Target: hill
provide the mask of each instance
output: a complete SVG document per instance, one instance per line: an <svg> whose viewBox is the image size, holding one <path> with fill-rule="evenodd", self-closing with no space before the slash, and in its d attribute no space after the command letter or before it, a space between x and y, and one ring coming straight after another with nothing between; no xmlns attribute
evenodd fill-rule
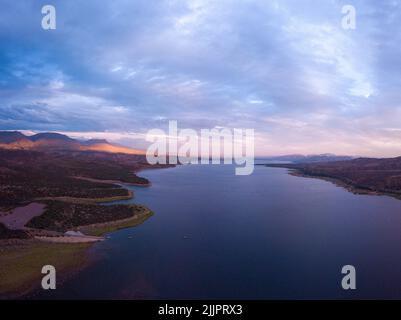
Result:
<svg viewBox="0 0 401 320"><path fill-rule="evenodd" d="M340 161L347 160L351 160L355 158L351 156L345 156L326 153L327 154L306 155L298 154L284 155L265 158L262 160L273 161L281 162L300 163L324 162Z"/></svg>
<svg viewBox="0 0 401 320"><path fill-rule="evenodd" d="M351 191L361 193L387 194L401 199L401 156L394 158L385 158L381 159L371 158L358 158L353 160L329 162L307 163L275 164L266 164L266 166L273 167L283 167L292 169L293 174L321 178L335 182L347 188Z"/></svg>
<svg viewBox="0 0 401 320"><path fill-rule="evenodd" d="M31 136L27 136L17 131L0 131L0 149L13 150L49 151L60 150L89 151L95 151L111 153L119 153L135 155L144 155L145 151L126 147L110 143L106 140L102 139L93 139L86 141L82 141L74 139L62 134L50 132L39 133Z"/></svg>

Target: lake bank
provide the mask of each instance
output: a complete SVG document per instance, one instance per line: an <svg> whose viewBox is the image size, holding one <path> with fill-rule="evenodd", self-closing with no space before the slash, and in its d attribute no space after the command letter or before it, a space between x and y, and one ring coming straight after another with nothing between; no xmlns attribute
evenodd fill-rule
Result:
<svg viewBox="0 0 401 320"><path fill-rule="evenodd" d="M285 168L290 170L290 174L297 176L301 176L325 180L333 183L338 186L345 188L346 190L355 194L378 195L390 196L397 199L401 199L401 193L400 178L401 170L399 158L386 158L382 159L364 158L358 158L353 160L341 161L313 162L307 163L271 163L259 164L266 167L279 168Z"/></svg>
<svg viewBox="0 0 401 320"><path fill-rule="evenodd" d="M88 267L95 257L87 254L87 250L91 247L93 241L85 241L85 239L77 239L80 241L75 241L77 237L62 237L64 240L59 237L35 237L35 239L23 240L2 240L0 244L0 263L1 267L0 274L0 299L5 299L22 297L37 289L40 285L40 280L42 277L40 271L44 264L49 264L54 266L59 274L64 276L60 279L62 284L63 278L67 278ZM82 231L86 234L98 237L102 237L107 234L123 228L135 227L144 222L154 214L149 209L145 211L131 218L79 227L78 230Z"/></svg>
<svg viewBox="0 0 401 320"><path fill-rule="evenodd" d="M13 230L24 230L29 234L34 234L32 239L6 239L0 240L0 263L1 267L0 274L0 299L16 298L25 296L37 289L40 285L41 274L40 270L45 263L55 266L57 271L64 275L61 280L75 274L90 265L91 258L86 252L95 242L105 240L104 235L120 229L134 227L144 222L153 215L152 211L144 206L138 205L126 207L132 207L133 216L126 218L74 227L83 235L66 236L59 232L34 229L24 226L31 220L43 216L48 208L45 203L32 203L22 207L17 207L8 212L1 212L0 221ZM92 199L88 198L83 199L66 197L35 199L41 201L58 201L65 204L88 205L92 204L98 207L102 204L112 203L118 201L132 199L134 195L133 191L127 189L128 196L108 197ZM110 183L110 181L99 181L99 183ZM141 185L147 188L151 183Z"/></svg>
<svg viewBox="0 0 401 320"><path fill-rule="evenodd" d="M32 292L39 287L42 277L41 270L45 263L52 265L60 272L61 278L61 282L73 274L88 266L90 262L85 254L90 245L82 243L76 244L59 244L40 241L36 239L28 240L2 240L1 246L0 259L1 268L0 273L0 299L4 299L19 298Z"/></svg>
<svg viewBox="0 0 401 320"><path fill-rule="evenodd" d="M388 196L396 199L401 200L401 194L383 191L376 191L365 188L358 187L350 182L347 182L338 178L325 176L315 175L306 173L299 169L289 169L289 174L293 176L318 179L330 182L336 186L341 187L350 192L356 195L360 195L383 196Z"/></svg>

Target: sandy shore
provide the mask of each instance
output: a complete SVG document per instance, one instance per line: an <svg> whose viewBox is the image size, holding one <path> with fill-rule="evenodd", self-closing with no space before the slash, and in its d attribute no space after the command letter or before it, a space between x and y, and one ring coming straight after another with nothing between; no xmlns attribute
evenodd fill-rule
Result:
<svg viewBox="0 0 401 320"><path fill-rule="evenodd" d="M36 239L47 242L54 243L90 243L95 242L102 241L106 238L102 237L90 236L83 235L85 236L63 236L59 237L39 236L35 236L35 240Z"/></svg>

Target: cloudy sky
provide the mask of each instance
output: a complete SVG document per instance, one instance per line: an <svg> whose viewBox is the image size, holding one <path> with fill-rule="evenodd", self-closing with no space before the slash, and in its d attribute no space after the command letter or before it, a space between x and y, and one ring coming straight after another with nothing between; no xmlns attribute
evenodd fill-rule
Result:
<svg viewBox="0 0 401 320"><path fill-rule="evenodd" d="M401 0L344 0L227 0L159 1L137 0L100 1L96 0L76 1L1 0L0 16L0 130L52 131L65 132L76 137L103 137L130 146L144 146L143 135L151 128L167 129L168 120L178 120L178 127L197 129L219 127L255 129L257 155L297 153L330 153L370 156L401 156ZM57 30L43 30L41 26L41 9L47 3L56 7ZM342 6L350 4L356 8L356 30L342 29Z"/></svg>

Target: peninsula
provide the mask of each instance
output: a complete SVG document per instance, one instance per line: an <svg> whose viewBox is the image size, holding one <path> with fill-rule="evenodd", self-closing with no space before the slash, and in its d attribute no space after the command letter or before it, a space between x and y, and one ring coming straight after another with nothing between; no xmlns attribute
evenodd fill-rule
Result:
<svg viewBox="0 0 401 320"><path fill-rule="evenodd" d="M371 158L358 158L350 160L340 161L331 161L307 163L303 162L297 163L292 163L264 164L269 167L281 167L290 169L290 173L294 175L301 176L318 178L330 181L354 193L361 194L386 195L401 199L401 157L395 158L385 158L381 159Z"/></svg>
<svg viewBox="0 0 401 320"><path fill-rule="evenodd" d="M0 271L0 297L19 296L40 285L41 267L45 264L53 264L61 274L76 271L88 264L85 252L91 243L104 240L103 234L111 231L140 224L152 215L151 210L139 204L122 205L104 204L108 202L130 199L135 195L124 186L131 185L146 186L150 184L148 180L137 175L138 171L147 168L156 168L147 163L143 151L113 145L104 140L100 141L79 141L57 133L44 133L28 137L19 132L0 132L0 263L2 267Z"/></svg>

